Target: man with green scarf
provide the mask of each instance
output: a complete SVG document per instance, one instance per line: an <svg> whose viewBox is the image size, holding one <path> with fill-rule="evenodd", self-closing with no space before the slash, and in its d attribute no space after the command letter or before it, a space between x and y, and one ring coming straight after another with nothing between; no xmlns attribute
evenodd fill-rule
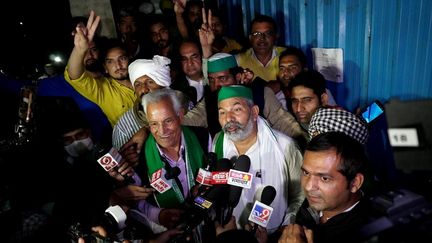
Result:
<svg viewBox="0 0 432 243"><path fill-rule="evenodd" d="M182 214L185 213L180 208L185 200L190 195L190 190L195 183L195 178L199 169L203 167L202 160L204 153L208 151L208 146L210 139L208 131L203 128L181 126L183 115L180 102L177 97L175 91L168 89L161 89L143 96L142 103L149 125L149 129L151 133L147 139L140 154L140 166L144 167L140 174L142 179L146 180L150 180L155 172L162 170L162 176L176 167L180 169L180 174L172 179L167 180L171 188L161 193L154 193L153 197L139 203L139 210L148 216L153 221L168 228L173 228L178 224Z"/></svg>
<svg viewBox="0 0 432 243"><path fill-rule="evenodd" d="M247 155L250 159L251 163L249 171L253 176L250 189L243 188L239 202L232 212L237 220L237 226L243 228L248 224L248 218L255 198L260 198L263 188L267 186L272 186L276 189L277 195L271 205L273 212L267 227L267 232L271 234L277 232L280 226L289 224L294 221L296 213L304 198L300 184L302 155L293 139L278 131L271 128L265 119L259 116L259 107L253 103L253 94L250 88L240 85L223 86L218 93L218 115L222 131L215 136L213 146L218 158L229 158Z"/></svg>

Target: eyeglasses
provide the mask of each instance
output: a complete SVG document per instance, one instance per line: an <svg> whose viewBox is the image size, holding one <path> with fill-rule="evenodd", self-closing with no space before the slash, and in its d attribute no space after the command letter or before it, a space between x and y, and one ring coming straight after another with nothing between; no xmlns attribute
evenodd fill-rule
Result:
<svg viewBox="0 0 432 243"><path fill-rule="evenodd" d="M270 38L274 36L274 32L272 31L260 32L256 31L256 32L251 33L251 36L255 38L261 38L259 37L266 38Z"/></svg>

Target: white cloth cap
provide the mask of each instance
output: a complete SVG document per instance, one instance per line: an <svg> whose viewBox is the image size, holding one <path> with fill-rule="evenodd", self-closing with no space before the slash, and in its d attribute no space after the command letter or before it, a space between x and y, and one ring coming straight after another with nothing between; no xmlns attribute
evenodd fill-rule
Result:
<svg viewBox="0 0 432 243"><path fill-rule="evenodd" d="M146 75L155 81L159 85L165 87L169 87L171 84L170 69L169 64L172 62L169 58L157 55L156 55L151 59L138 59L131 63L128 68L129 76L133 87L135 82L135 81L142 76Z"/></svg>

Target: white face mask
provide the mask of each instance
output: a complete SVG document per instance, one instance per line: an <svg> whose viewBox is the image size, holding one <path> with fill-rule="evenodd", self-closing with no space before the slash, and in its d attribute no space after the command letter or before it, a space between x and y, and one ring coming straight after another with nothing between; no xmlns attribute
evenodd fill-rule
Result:
<svg viewBox="0 0 432 243"><path fill-rule="evenodd" d="M93 142L91 138L89 137L84 139L78 140L76 140L72 143L68 145L64 146L65 151L71 156L74 157L78 157L84 154L93 149Z"/></svg>

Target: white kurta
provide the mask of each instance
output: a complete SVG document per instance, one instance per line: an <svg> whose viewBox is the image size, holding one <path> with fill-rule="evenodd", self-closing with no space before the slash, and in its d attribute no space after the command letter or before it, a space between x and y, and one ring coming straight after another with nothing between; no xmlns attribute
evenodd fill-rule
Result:
<svg viewBox="0 0 432 243"><path fill-rule="evenodd" d="M302 156L293 139L275 130L271 129L263 118L259 117L258 122L258 134L256 143L249 148L245 154L250 157L251 163L250 171L254 176L251 189L243 189L239 202L233 213L237 220L237 225L242 228L248 221L248 217L251 211L254 201L260 199L262 190L265 186L270 185L274 187L277 193L275 198L270 206L274 209L269 223L267 227L268 232L271 233L278 229L279 226L293 222L297 211L304 199L300 183ZM223 148L224 159L239 155L233 142L224 135ZM261 178L256 177L257 173L261 173Z"/></svg>

